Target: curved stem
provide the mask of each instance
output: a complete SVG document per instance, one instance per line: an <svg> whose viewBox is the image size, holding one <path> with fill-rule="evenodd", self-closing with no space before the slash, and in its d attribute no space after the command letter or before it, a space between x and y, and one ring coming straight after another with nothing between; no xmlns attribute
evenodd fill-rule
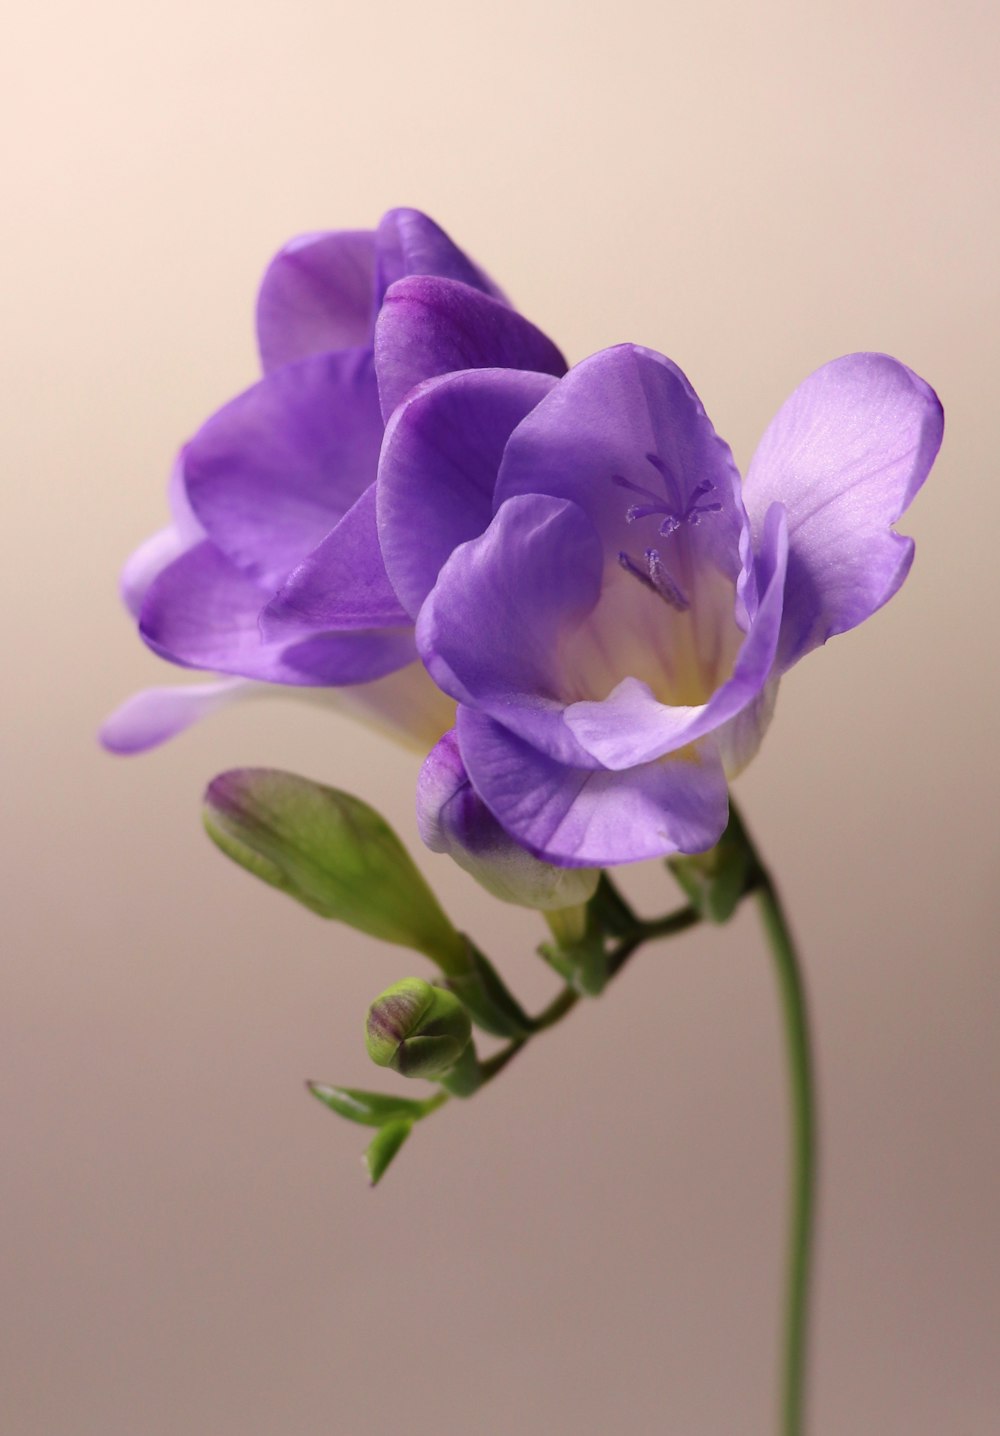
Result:
<svg viewBox="0 0 1000 1436"><path fill-rule="evenodd" d="M804 1422L810 1274L816 1183L816 1135L815 1086L806 999L801 972L789 926L773 882L757 858L756 893L763 925L774 957L781 1001L790 1087L792 1126L792 1163L790 1209L785 1297L785 1322L781 1384L782 1402L782 1436L803 1436Z"/></svg>

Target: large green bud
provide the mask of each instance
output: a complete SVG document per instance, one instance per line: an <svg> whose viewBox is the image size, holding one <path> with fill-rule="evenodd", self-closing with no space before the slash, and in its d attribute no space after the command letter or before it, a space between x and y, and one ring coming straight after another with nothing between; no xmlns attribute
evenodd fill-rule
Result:
<svg viewBox="0 0 1000 1436"><path fill-rule="evenodd" d="M453 1067L467 1048L471 1038L470 1016L461 1001L451 992L418 978L409 978L395 984L380 995L369 1008L366 1026L366 1039L369 1055L377 1065L390 1068L407 1077L439 1078Z"/></svg>

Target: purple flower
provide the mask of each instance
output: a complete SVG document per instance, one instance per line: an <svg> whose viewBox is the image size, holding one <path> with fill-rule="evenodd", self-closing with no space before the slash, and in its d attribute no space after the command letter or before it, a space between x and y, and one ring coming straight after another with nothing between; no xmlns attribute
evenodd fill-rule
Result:
<svg viewBox="0 0 1000 1436"><path fill-rule="evenodd" d="M381 456L377 505L381 545L391 585L416 625L421 655L436 683L458 703L456 735L448 751L466 791L515 843L549 864L589 867L707 849L721 836L728 815L727 781L754 755L769 721L781 675L811 649L868 618L897 591L910 567L914 544L891 529L930 470L942 437L942 412L934 392L905 366L881 354L849 355L815 372L788 400L766 431L744 482L686 378L668 359L641 347L622 346L592 356L559 381L512 373L458 373L423 384L394 413ZM450 833L431 845L453 847L456 830L446 786L432 778L421 785L421 826L426 834Z"/></svg>
<svg viewBox="0 0 1000 1436"><path fill-rule="evenodd" d="M421 838L432 851L447 853L491 893L505 901L540 910L554 911L586 903L597 887L598 869L559 866L537 860L505 832L470 784L462 761L455 733L449 731L434 747L422 767L417 794L418 822Z"/></svg>
<svg viewBox="0 0 1000 1436"><path fill-rule="evenodd" d="M510 307L496 286L430 219L414 210L389 211L375 231L309 234L291 242L275 257L264 276L257 304L257 328L264 378L213 415L181 452L170 485L172 523L133 554L123 574L122 593L148 646L173 663L226 676L207 684L145 691L132 699L105 723L101 739L116 752L136 752L163 741L209 711L277 684L340 692L345 702L426 746L450 725L453 710L416 662L412 620L387 579L376 532L375 476L385 421L414 385L450 371L508 367L558 376L566 370L563 358L548 339Z"/></svg>

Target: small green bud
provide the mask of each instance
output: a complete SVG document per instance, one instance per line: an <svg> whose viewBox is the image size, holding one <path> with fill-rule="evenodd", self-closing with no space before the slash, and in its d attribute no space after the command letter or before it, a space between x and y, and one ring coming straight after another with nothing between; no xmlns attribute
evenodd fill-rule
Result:
<svg viewBox="0 0 1000 1436"><path fill-rule="evenodd" d="M377 1065L388 1067L407 1077L437 1078L452 1068L462 1055L471 1040L471 1020L464 1006L454 994L418 978L410 978L393 985L373 1002L367 1014L366 1039L369 1056Z"/></svg>

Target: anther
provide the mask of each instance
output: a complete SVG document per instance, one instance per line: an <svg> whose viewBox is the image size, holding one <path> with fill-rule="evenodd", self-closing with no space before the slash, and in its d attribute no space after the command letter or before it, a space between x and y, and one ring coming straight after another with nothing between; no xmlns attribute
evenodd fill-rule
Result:
<svg viewBox="0 0 1000 1436"><path fill-rule="evenodd" d="M645 552L646 566L645 570L635 563L628 554L623 551L619 552L619 564L627 572L678 612L687 611L690 607L689 601L663 565L660 555L656 550L650 549Z"/></svg>

